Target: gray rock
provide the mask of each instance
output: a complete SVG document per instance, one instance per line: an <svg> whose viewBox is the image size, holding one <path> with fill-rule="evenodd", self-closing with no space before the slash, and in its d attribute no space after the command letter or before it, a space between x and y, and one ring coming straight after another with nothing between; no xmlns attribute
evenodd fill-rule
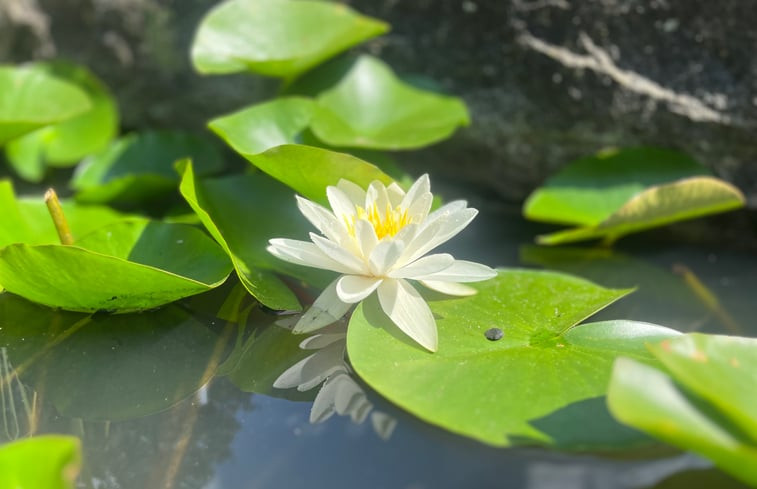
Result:
<svg viewBox="0 0 757 489"><path fill-rule="evenodd" d="M471 109L474 125L459 132L453 139L425 150L399 155L409 166L472 184L488 186L506 199L518 201L555 170L571 160L607 146L654 145L679 148L697 157L719 176L737 184L749 197L751 206L757 206L757 147L752 138L757 124L757 59L752 54L757 42L757 10L742 1L603 0L583 1L553 0L355 0L348 3L361 12L387 20L394 26L391 33L360 48L382 57L401 73L417 73L438 81L446 91L463 97ZM199 128L211 117L272 96L277 85L273 80L252 76L201 77L192 72L187 52L197 23L214 2L209 0L162 1L139 0L0 0L0 59L15 62L58 56L88 65L110 85L119 98L126 127L165 126Z"/></svg>

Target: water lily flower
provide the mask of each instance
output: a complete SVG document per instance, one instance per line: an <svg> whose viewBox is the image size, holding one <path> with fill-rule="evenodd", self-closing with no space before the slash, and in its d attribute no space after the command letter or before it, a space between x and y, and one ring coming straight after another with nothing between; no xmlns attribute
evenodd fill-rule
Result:
<svg viewBox="0 0 757 489"><path fill-rule="evenodd" d="M299 196L297 202L299 210L322 234L310 233L310 242L287 239L271 239L268 251L282 260L301 265L334 271L342 274L327 287L292 330L297 333L309 332L330 324L345 315L352 306L376 292L380 306L393 323L419 344L431 351L439 348L436 324L429 306L408 280L416 280L426 287L449 295L472 295L476 290L460 283L481 281L494 277L496 272L485 265L457 259L446 253L427 254L433 249L455 236L470 223L478 212L463 201L453 201L430 213L433 198L428 175L422 175L406 193L395 182L387 186L378 181L372 182L366 191L352 182L343 179L335 186L327 187L327 195L331 210Z"/></svg>

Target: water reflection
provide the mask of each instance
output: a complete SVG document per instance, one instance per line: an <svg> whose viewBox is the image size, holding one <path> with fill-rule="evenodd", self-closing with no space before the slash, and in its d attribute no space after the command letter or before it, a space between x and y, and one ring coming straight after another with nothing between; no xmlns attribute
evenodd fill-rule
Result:
<svg viewBox="0 0 757 489"><path fill-rule="evenodd" d="M35 409L37 398L35 393L22 384L16 375L8 357L7 348L3 347L0 350L0 411L2 415L2 426L3 430L0 434L0 442L11 441L31 435L35 430Z"/></svg>

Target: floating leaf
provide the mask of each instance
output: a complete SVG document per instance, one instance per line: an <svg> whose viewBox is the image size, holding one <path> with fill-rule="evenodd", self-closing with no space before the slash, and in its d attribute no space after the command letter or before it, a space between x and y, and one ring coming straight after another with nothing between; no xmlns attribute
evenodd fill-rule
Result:
<svg viewBox="0 0 757 489"><path fill-rule="evenodd" d="M69 166L76 163L83 157L100 150L116 135L118 128L118 111L115 101L104 84L85 68L63 62L38 63L34 68L64 81L74 84L86 92L92 105L89 110L75 117L60 123L43 128L11 141L6 148L6 154L9 162L23 178L33 181L41 181L47 166Z"/></svg>
<svg viewBox="0 0 757 489"><path fill-rule="evenodd" d="M344 5L333 3L301 0L297 1L263 0L231 0L222 3L210 11L201 22L192 45L191 55L194 66L199 72L207 74L220 74L250 71L266 75L287 78L292 78L331 57L353 46L387 31L390 26L377 20L360 15Z"/></svg>
<svg viewBox="0 0 757 489"><path fill-rule="evenodd" d="M630 321L613 321L574 325L630 291L606 289L578 278L555 273L518 270L502 270L497 278L474 285L480 293L468 298L433 301L429 304L437 319L440 342L438 353L428 353L410 342L381 312L375 300L364 301L355 311L349 324L347 350L354 369L368 384L390 400L426 421L493 445L504 446L522 442L556 444L564 440L573 448L607 448L608 441L585 433L582 440L572 427L570 404L604 396L613 360L620 354L647 360L651 358L644 346L644 342L674 335L674 331L655 325ZM490 342L484 333L491 328L501 328L503 339ZM543 418L560 410L560 423L550 423ZM618 429L618 443L629 440L627 432Z"/></svg>
<svg viewBox="0 0 757 489"><path fill-rule="evenodd" d="M390 184L393 180L376 166L348 154L331 151L315 147L302 145L282 145L259 154L241 154L255 166L293 189L304 197L327 205L326 186L336 185L340 179L349 180L366 189L373 180L378 180L385 184Z"/></svg>
<svg viewBox="0 0 757 489"><path fill-rule="evenodd" d="M624 235L682 220L742 207L745 199L738 189L727 183L706 175L706 169L685 155L674 151L651 148L634 148L620 151L605 151L595 156L579 160L569 165L533 193L524 204L523 212L526 217L535 220L579 225L581 227L538 237L538 242L544 244L556 244L604 237L610 242Z"/></svg>
<svg viewBox="0 0 757 489"><path fill-rule="evenodd" d="M81 464L81 449L80 442L76 437L55 435L45 435L21 440L0 446L0 487L11 489L73 489Z"/></svg>
<svg viewBox="0 0 757 489"><path fill-rule="evenodd" d="M719 467L751 485L757 484L757 339L697 334L692 334L667 340L650 345L650 350L665 368L665 372L623 357L616 362L608 394L608 403L612 412L619 420L680 448L693 451L711 459Z"/></svg>
<svg viewBox="0 0 757 489"><path fill-rule="evenodd" d="M254 154L263 152L273 147L289 143L295 143L301 132L309 125L314 108L313 101L300 97L283 97L278 99L249 107L229 115L214 119L207 125L220 136L236 151L243 154Z"/></svg>
<svg viewBox="0 0 757 489"><path fill-rule="evenodd" d="M3 218L0 222L0 247L13 243L40 244L59 244L59 238L46 205L42 196L36 197L26 197L16 200L11 181L0 181L0 208ZM124 218L124 215L104 206L87 206L64 200L61 204L67 219L70 228L75 239L103 226Z"/></svg>
<svg viewBox="0 0 757 489"><path fill-rule="evenodd" d="M319 105L311 124L312 131L320 139L333 146L385 149L409 149L422 147L446 138L459 126L465 126L470 122L466 107L460 99L421 90L400 81L386 64L371 56L361 56L336 86L320 94L317 99Z"/></svg>
<svg viewBox="0 0 757 489"><path fill-rule="evenodd" d="M130 205L153 198L174 190L178 181L174 168L174 162L184 158L192 158L199 174L210 174L222 168L222 157L214 144L204 138L187 133L171 131L151 131L142 133L128 135L116 141L103 151L84 160L78 169L71 186L77 191L76 198L79 202L96 203L110 202Z"/></svg>
<svg viewBox="0 0 757 489"><path fill-rule="evenodd" d="M8 291L42 304L74 311L91 312L102 310L122 313L153 308L182 298L209 290L223 283L232 268L223 250L198 229L188 225L153 222L143 219L128 219L101 228L77 241L75 246L11 244L0 250L0 282Z"/></svg>
<svg viewBox="0 0 757 489"><path fill-rule="evenodd" d="M196 177L191 164L187 162L178 166L182 177L180 191L208 231L227 252L243 285L259 301L272 309L285 310L300 310L299 302L291 290L277 275L276 271L282 271L320 285L325 285L319 274L301 267L291 266L267 253L268 240L275 237L297 237L302 235L309 226L297 209L293 193L288 189L260 173L247 175L201 180Z"/></svg>
<svg viewBox="0 0 757 489"><path fill-rule="evenodd" d="M91 103L85 92L74 85L60 80L48 74L32 68L17 68L0 65L0 145L12 139L45 126L67 120L83 113L90 109Z"/></svg>

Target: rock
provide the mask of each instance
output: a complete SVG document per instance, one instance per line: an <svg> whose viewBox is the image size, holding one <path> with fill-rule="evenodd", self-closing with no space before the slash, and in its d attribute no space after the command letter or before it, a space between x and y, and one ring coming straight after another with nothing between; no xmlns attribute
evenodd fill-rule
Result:
<svg viewBox="0 0 757 489"><path fill-rule="evenodd" d="M348 3L359 11L391 22L393 31L361 48L382 57L400 73L421 74L439 82L445 91L465 98L475 122L450 140L421 151L401 154L400 158L417 171L432 169L437 175L491 189L508 200L519 201L552 172L569 161L607 146L653 145L677 148L692 154L721 177L737 184L748 195L751 207L757 207L757 149L752 135L757 125L757 59L752 54L757 41L757 11L739 0L674 2L667 0L569 2L565 0L354 0ZM276 82L258 76L201 77L192 72L187 52L197 23L215 1L197 0L166 4L157 0L0 0L0 58L16 62L59 55L89 66L109 83L119 99L126 127L163 126L198 128L214 116L274 95Z"/></svg>

